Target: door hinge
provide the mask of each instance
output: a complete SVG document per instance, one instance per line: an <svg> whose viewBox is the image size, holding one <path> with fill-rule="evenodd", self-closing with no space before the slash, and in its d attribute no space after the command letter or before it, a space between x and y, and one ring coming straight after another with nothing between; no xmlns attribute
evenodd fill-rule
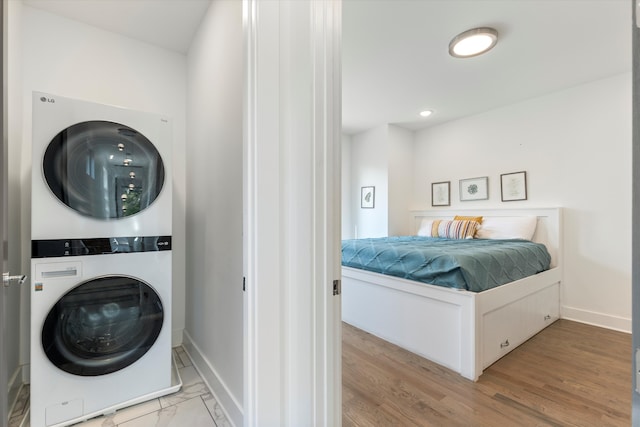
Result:
<svg viewBox="0 0 640 427"><path fill-rule="evenodd" d="M243 293L245 290L246 292L246 277L243 277L242 286Z"/></svg>
<svg viewBox="0 0 640 427"><path fill-rule="evenodd" d="M333 295L340 295L341 293L341 280L334 280L333 283Z"/></svg>

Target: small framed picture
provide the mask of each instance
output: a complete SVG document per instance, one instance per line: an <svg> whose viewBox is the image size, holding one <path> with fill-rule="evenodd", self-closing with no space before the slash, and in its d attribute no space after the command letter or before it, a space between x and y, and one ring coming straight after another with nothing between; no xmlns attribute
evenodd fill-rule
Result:
<svg viewBox="0 0 640 427"><path fill-rule="evenodd" d="M431 192L432 206L450 206L450 181L445 182L437 182L431 184Z"/></svg>
<svg viewBox="0 0 640 427"><path fill-rule="evenodd" d="M501 174L501 197L503 202L510 201L527 200L526 175L525 171L511 173Z"/></svg>
<svg viewBox="0 0 640 427"><path fill-rule="evenodd" d="M366 187L361 187L361 208L375 208L375 186L368 186Z"/></svg>
<svg viewBox="0 0 640 427"><path fill-rule="evenodd" d="M463 179L459 181L460 191L460 200L463 201L484 200L488 199L488 177L480 177L476 178Z"/></svg>

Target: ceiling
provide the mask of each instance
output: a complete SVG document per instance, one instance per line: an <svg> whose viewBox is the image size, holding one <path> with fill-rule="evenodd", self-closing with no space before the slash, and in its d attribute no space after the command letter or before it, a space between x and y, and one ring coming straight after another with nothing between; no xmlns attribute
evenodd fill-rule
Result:
<svg viewBox="0 0 640 427"><path fill-rule="evenodd" d="M392 123L414 130L482 112L594 80L631 71L631 52L632 2L624 0L375 0L344 0L343 5L343 127L344 133L356 133L386 123ZM487 25L498 30L499 43L485 55L464 59L449 57L448 44L452 38L463 31ZM427 108L435 111L430 118L421 118L417 113Z"/></svg>
<svg viewBox="0 0 640 427"><path fill-rule="evenodd" d="M189 45L203 17L212 0L22 0L24 4L91 25L102 29L120 34L164 48L182 53L187 53Z"/></svg>
<svg viewBox="0 0 640 427"><path fill-rule="evenodd" d="M627 0L343 0L343 132L356 133L387 123L392 123L414 130L475 114L587 82L631 71L631 3ZM186 52L211 0L22 0L25 4L182 53ZM486 55L463 59L448 56L448 42L460 32L480 26L491 26L499 31L498 45ZM429 108L435 112L430 118L419 118L418 112Z"/></svg>

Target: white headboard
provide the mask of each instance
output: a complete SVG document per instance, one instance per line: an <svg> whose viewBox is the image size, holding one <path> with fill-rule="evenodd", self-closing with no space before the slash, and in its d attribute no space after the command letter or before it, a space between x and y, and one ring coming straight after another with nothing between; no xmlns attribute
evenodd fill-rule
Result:
<svg viewBox="0 0 640 427"><path fill-rule="evenodd" d="M414 234L417 232L423 219L453 219L454 215L496 217L537 216L538 220L535 233L532 240L535 242L544 244L551 255L551 266L554 267L561 265L562 248L562 208L558 207L552 208L533 208L503 209L464 209L412 211L413 221L413 228Z"/></svg>

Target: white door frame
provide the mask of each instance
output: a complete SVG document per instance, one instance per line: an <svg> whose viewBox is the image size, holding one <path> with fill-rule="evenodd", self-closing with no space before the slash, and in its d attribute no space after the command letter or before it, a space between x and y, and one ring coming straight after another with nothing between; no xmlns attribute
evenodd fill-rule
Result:
<svg viewBox="0 0 640 427"><path fill-rule="evenodd" d="M6 0L2 0L0 7L0 44L2 48L2 55L0 63L2 78L2 86L0 90L0 97L2 104L0 108L0 136L2 140L2 148L0 152L0 223L2 237L0 245L0 258L3 272L7 271L8 265L5 250L5 242L7 242L7 217L8 211L7 206L8 180L7 163L8 148L6 110L6 87L5 83L6 69L6 24L5 17L7 12L5 6ZM0 425L8 424L8 392L9 386L7 354L7 334L8 324L6 305L6 291L2 282L0 285Z"/></svg>
<svg viewBox="0 0 640 427"><path fill-rule="evenodd" d="M244 427L327 426L336 427L341 425L341 366L340 295L333 296L333 281L340 278L340 176L341 76L340 58L341 0L284 0L276 1L244 0L245 64L244 167L244 267L246 282L244 301Z"/></svg>
<svg viewBox="0 0 640 427"><path fill-rule="evenodd" d="M637 50L640 46L640 0L635 0L633 9L632 38L632 132L632 169L633 173L632 180L632 252L634 259L632 266L632 384L632 415L631 420L633 426L640 425L640 290L640 266L636 260L640 251L640 228L638 220L640 213L640 55Z"/></svg>

